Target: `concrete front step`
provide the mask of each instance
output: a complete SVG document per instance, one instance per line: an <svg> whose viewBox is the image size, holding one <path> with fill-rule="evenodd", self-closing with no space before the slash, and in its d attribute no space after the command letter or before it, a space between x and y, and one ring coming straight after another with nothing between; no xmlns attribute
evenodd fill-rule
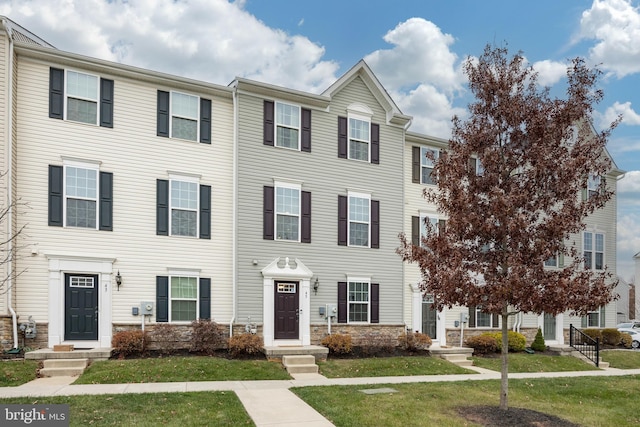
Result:
<svg viewBox="0 0 640 427"><path fill-rule="evenodd" d="M315 357L312 355L286 355L282 357L282 362L284 366L287 370L289 374L308 373L318 373L318 367L315 363Z"/></svg>
<svg viewBox="0 0 640 427"><path fill-rule="evenodd" d="M40 376L45 377L76 376L82 375L88 364L88 359L49 359L43 361L43 367L40 371Z"/></svg>
<svg viewBox="0 0 640 427"><path fill-rule="evenodd" d="M473 349L464 347L441 347L429 349L432 356L441 358L457 365L463 367L473 366L473 361L468 359L473 353Z"/></svg>
<svg viewBox="0 0 640 427"><path fill-rule="evenodd" d="M82 350L78 349L71 351L53 351L53 349L41 349L25 353L25 359L34 360L63 359L88 359L93 361L98 360L108 360L111 355L111 348L100 348L96 349L90 349Z"/></svg>
<svg viewBox="0 0 640 427"><path fill-rule="evenodd" d="M263 351L268 360L280 362L284 356L299 355L313 355L316 361L323 361L327 359L328 351L329 351L327 347L314 345L300 346L294 345L296 346L274 346L264 347Z"/></svg>

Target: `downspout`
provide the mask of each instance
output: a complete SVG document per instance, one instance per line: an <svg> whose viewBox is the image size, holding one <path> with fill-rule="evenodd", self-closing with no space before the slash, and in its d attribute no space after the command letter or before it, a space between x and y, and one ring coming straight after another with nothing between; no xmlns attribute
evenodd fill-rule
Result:
<svg viewBox="0 0 640 427"><path fill-rule="evenodd" d="M7 203L8 209L8 229L11 237L13 227L12 214L13 216L12 180L12 174L13 140L12 136L13 128L12 124L13 116L13 66L14 46L12 33L7 21L3 18L2 25L8 37L9 43L8 106L8 133L6 141L8 142L8 166L7 177L8 181L7 185L8 193ZM17 315L12 306L13 302L13 239L9 238L8 243L9 258L8 261L8 277L7 302L9 311L11 314L12 318L14 349L18 349L18 336Z"/></svg>
<svg viewBox="0 0 640 427"><path fill-rule="evenodd" d="M237 82L232 93L233 105L233 173L232 208L232 315L229 326L229 337L233 337L233 326L236 317L237 301L237 250L237 169L238 147L238 119Z"/></svg>

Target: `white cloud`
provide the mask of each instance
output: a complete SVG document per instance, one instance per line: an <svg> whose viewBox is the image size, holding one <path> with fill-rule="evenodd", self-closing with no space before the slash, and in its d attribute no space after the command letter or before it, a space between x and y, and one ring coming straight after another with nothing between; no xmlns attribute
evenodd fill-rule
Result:
<svg viewBox="0 0 640 427"><path fill-rule="evenodd" d="M61 49L86 55L226 85L237 75L298 89L319 92L335 81L338 66L336 62L323 60L324 48L299 35L290 35L280 30L271 28L244 10L245 0L232 3L220 0L1 0L0 12L26 28L35 30L38 35Z"/></svg>
<svg viewBox="0 0 640 427"><path fill-rule="evenodd" d="M364 58L390 93L403 112L414 116L412 130L446 138L450 136L451 119L454 114L462 114L463 110L452 108L452 100L456 93L462 90L465 78L461 70L457 55L449 49L454 42L453 36L444 33L433 23L421 18L411 18L400 23L384 36L384 40L393 46L391 49L384 49L373 52Z"/></svg>
<svg viewBox="0 0 640 427"><path fill-rule="evenodd" d="M628 171L622 179L618 183L617 188L619 195L626 195L630 193L634 196L640 196L640 171ZM640 197L637 197L637 202L640 203Z"/></svg>
<svg viewBox="0 0 640 427"><path fill-rule="evenodd" d="M542 86L548 86L550 87L557 83L567 75L567 64L555 61L547 60L534 62L533 67L538 74L538 83Z"/></svg>
<svg viewBox="0 0 640 427"><path fill-rule="evenodd" d="M584 39L594 39L598 41L590 50L590 58L593 63L602 63L603 69L607 70L621 78L628 74L640 72L640 14L637 7L633 6L631 0L594 0L590 9L583 12L581 20L580 37Z"/></svg>
<svg viewBox="0 0 640 427"><path fill-rule="evenodd" d="M640 125L640 114L636 113L631 106L631 102L627 102L621 103L616 101L613 105L607 108L603 114L598 117L601 127L605 127L615 120L616 120L619 115L622 115L622 124L635 126Z"/></svg>

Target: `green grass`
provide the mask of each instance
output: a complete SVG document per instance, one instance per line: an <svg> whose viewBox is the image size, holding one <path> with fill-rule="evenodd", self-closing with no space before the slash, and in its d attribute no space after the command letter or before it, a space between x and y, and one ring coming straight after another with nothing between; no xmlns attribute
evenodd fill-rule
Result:
<svg viewBox="0 0 640 427"><path fill-rule="evenodd" d="M464 381L448 383L418 383L410 384L304 387L291 390L339 427L355 426L362 427L374 426L399 427L410 425L416 427L437 425L449 427L468 426L468 422L457 414L457 407L484 405L499 406L499 381ZM509 406L520 407L555 415L583 426L609 426L636 425L640 423L640 414L637 410L637 397L640 393L640 376L598 377L510 380ZM367 395L359 390L388 387L399 391L394 393Z"/></svg>
<svg viewBox="0 0 640 427"><path fill-rule="evenodd" d="M611 350L601 351L600 355L602 360L610 363L610 367L614 368L623 369L640 369L640 351Z"/></svg>
<svg viewBox="0 0 640 427"><path fill-rule="evenodd" d="M475 374L476 372L463 368L439 358L431 357L386 357L382 358L342 359L326 360L328 361L318 363L320 374L330 378L370 377L393 376L430 375L463 374Z"/></svg>
<svg viewBox="0 0 640 427"><path fill-rule="evenodd" d="M39 363L33 360L10 360L0 360L0 387L17 386L26 383L35 379Z"/></svg>
<svg viewBox="0 0 640 427"><path fill-rule="evenodd" d="M120 360L113 360L93 362L73 384L104 384L203 381L254 380L282 380L291 378L281 364L262 360L230 360L216 357L195 356L191 357L177 357L155 358Z"/></svg>
<svg viewBox="0 0 640 427"><path fill-rule="evenodd" d="M535 354L517 353L509 353L508 369L509 373L540 372L557 372L576 371L597 370L598 368L581 360L574 357L564 356L555 356ZM501 357L492 358L482 357L472 357L475 366L500 372L501 368Z"/></svg>
<svg viewBox="0 0 640 427"><path fill-rule="evenodd" d="M19 403L24 404L68 404L70 413L70 426L108 425L137 426L156 426L160 425L181 427L211 425L220 426L255 426L234 392L199 392L197 393L167 393L147 394L64 396L40 398L22 398L0 399L1 404Z"/></svg>

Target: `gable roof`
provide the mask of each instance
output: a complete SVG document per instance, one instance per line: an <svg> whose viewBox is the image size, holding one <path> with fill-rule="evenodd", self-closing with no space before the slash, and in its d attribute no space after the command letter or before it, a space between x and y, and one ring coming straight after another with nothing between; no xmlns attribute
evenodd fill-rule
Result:
<svg viewBox="0 0 640 427"><path fill-rule="evenodd" d="M2 25L13 38L16 41L23 43L32 44L44 47L56 49L54 46L39 37L10 19L4 16L0 16L0 20L2 21Z"/></svg>
<svg viewBox="0 0 640 427"><path fill-rule="evenodd" d="M344 74L321 94L330 97L340 91L357 77L359 76L386 112L386 118L389 123L402 126L406 129L411 123L413 117L402 113L399 108L382 85L378 79L364 60L361 60Z"/></svg>

